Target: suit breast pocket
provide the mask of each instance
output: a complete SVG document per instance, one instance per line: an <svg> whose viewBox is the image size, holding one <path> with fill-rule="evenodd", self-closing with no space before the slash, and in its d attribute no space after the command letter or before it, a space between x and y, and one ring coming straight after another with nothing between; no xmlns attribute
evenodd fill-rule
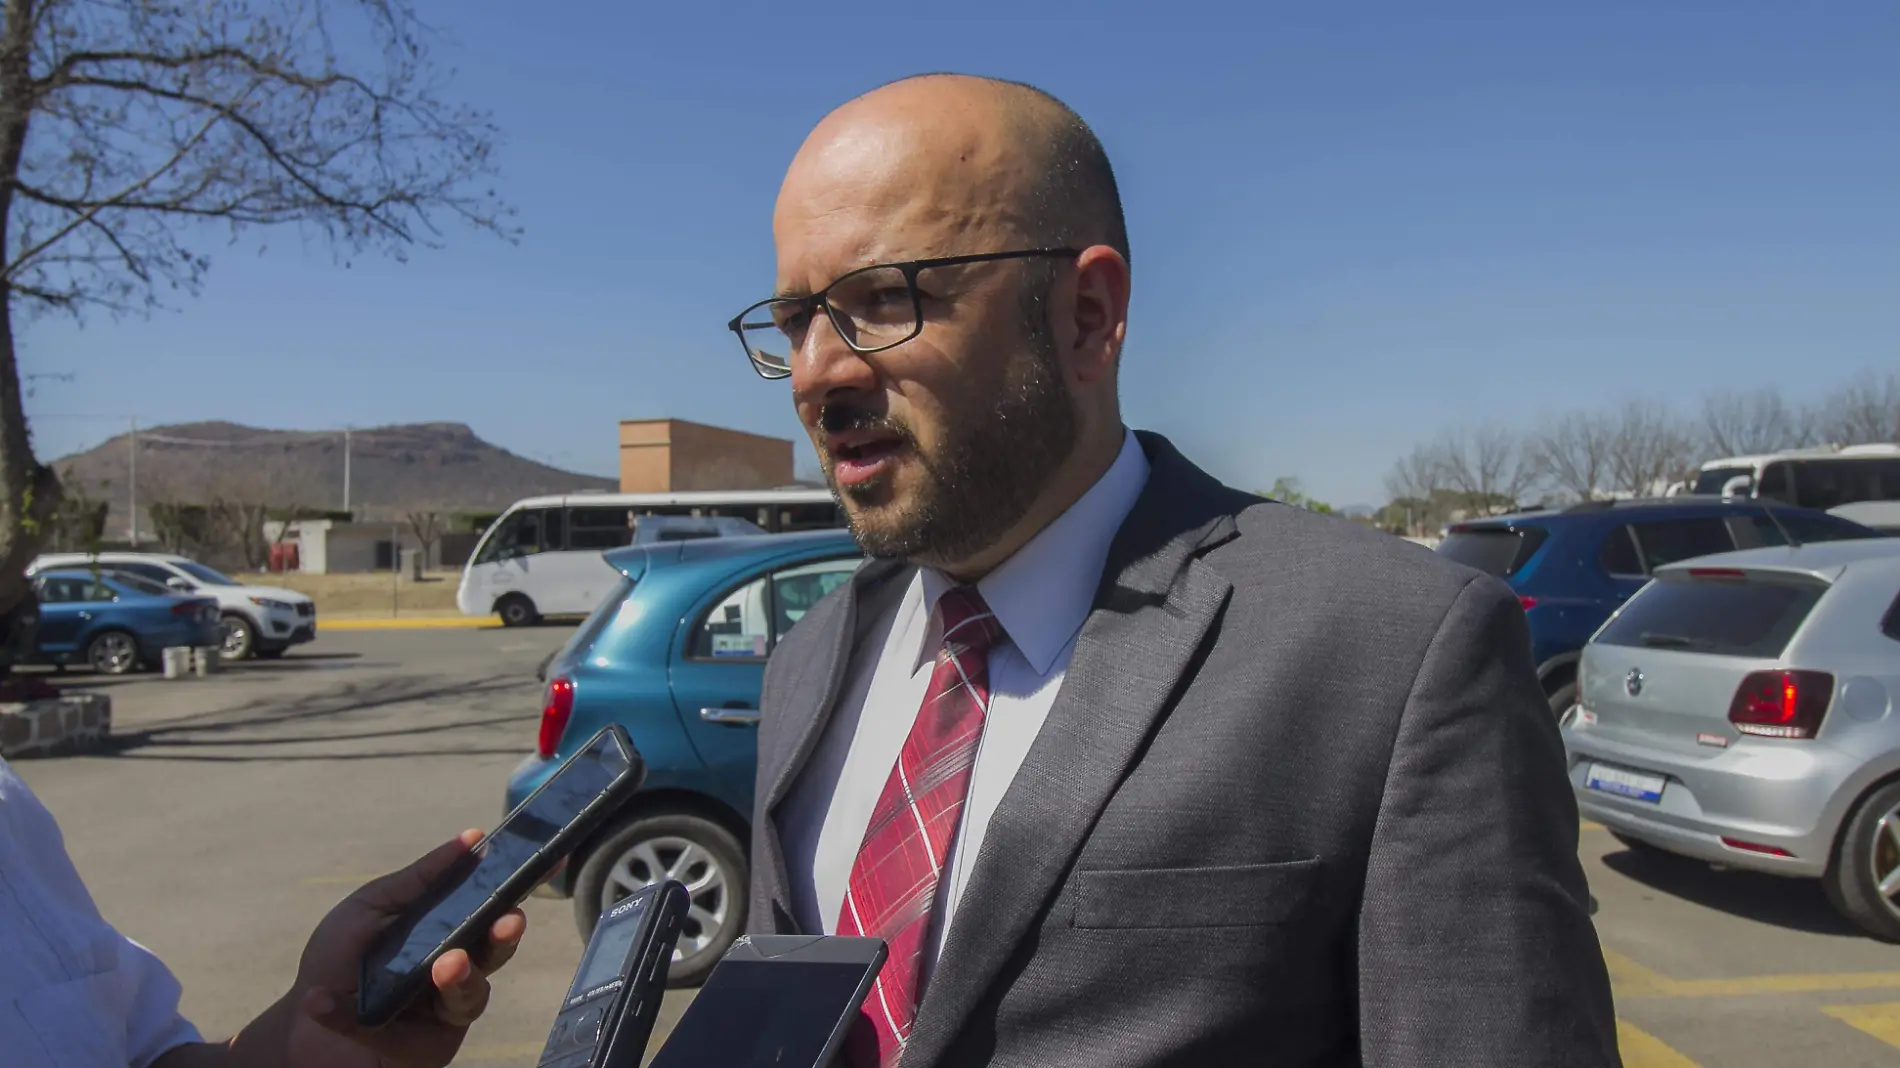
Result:
<svg viewBox="0 0 1900 1068"><path fill-rule="evenodd" d="M1314 894L1322 867L1319 857L1296 861L1221 867L1123 870L1084 870L1076 873L1075 928L1097 929L1259 927L1285 924L1297 919Z"/></svg>

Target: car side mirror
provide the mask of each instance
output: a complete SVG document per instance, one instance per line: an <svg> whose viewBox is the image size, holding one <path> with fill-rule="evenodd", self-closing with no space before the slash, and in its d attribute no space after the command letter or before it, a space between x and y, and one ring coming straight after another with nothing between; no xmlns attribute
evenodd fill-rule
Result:
<svg viewBox="0 0 1900 1068"><path fill-rule="evenodd" d="M1749 476L1739 475L1731 478L1725 482L1722 488L1722 496L1724 500L1731 500L1735 498L1747 496L1752 487L1753 481Z"/></svg>

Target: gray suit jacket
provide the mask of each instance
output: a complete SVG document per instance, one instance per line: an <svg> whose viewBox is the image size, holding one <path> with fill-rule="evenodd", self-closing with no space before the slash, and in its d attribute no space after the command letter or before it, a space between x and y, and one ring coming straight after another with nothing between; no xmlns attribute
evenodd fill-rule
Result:
<svg viewBox="0 0 1900 1068"><path fill-rule="evenodd" d="M1503 584L1383 533L1265 501L1219 484L1155 435L1140 435L1153 467L1147 487L1116 540L1054 708L992 821L918 1016L904 1066L1378 1066L1382 1068L1602 1068L1618 1064L1611 994L1576 853L1579 826L1558 732L1534 676L1523 612ZM875 564L812 611L775 651L762 698L750 929L796 934L774 814L825 727L857 638L863 589L908 575L900 564Z"/></svg>

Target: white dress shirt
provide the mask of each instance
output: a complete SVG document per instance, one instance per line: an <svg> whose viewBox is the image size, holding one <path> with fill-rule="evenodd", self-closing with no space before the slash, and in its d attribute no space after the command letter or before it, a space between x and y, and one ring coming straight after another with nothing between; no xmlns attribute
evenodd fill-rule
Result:
<svg viewBox="0 0 1900 1068"><path fill-rule="evenodd" d="M956 839L947 858L935 908L935 940L925 959L926 975L941 949L992 817L1041 728L1066 674L1076 637L1089 614L1112 540L1146 485L1150 464L1131 431L1112 466L1081 498L976 586L1007 636L988 653L989 704ZM780 822L794 915L805 932L835 933L851 870L875 805L928 691L942 630L935 604L954 583L933 569L919 568L909 583L894 582L887 593L860 606L867 623L831 720L782 807Z"/></svg>
<svg viewBox="0 0 1900 1068"><path fill-rule="evenodd" d="M65 851L61 834L50 814L4 760L0 760L0 1062L10 1068L145 1068L170 1048L200 1040L198 1032L178 1012L180 984L154 955L113 928L99 914Z"/></svg>

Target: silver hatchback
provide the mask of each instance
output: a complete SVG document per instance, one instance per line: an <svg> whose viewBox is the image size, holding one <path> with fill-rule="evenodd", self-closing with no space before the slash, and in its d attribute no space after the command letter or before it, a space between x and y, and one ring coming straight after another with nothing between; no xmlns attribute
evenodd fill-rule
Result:
<svg viewBox="0 0 1900 1068"><path fill-rule="evenodd" d="M1580 661L1579 702L1562 724L1570 775L1583 815L1604 824L1633 849L1652 848L1728 866L1823 880L1831 902L1846 918L1878 937L1900 942L1900 539L1874 539L1724 553L1664 567L1597 632Z"/></svg>

